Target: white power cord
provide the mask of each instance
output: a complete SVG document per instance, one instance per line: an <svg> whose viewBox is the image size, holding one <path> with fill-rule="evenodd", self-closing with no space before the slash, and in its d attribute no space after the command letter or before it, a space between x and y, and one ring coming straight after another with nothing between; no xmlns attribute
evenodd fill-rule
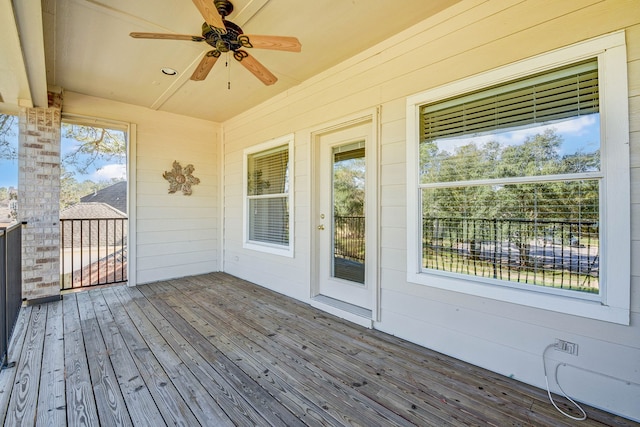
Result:
<svg viewBox="0 0 640 427"><path fill-rule="evenodd" d="M558 369L563 363L557 364L554 373L554 379L556 384L564 397L570 401L575 407L579 409L582 414L582 417L576 417L566 413L557 406L551 394L549 384L546 365L546 353L550 348L554 348L556 344L550 344L544 349L542 356L544 374L547 392L550 401L555 408L561 413L567 417L573 420L578 421L584 421L587 417L586 413L581 406L568 396L564 391L560 385L558 381Z"/></svg>

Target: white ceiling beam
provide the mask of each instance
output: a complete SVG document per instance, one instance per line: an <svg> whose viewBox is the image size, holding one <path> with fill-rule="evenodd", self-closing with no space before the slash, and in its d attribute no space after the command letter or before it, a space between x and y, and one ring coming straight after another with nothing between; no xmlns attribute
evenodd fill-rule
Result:
<svg viewBox="0 0 640 427"><path fill-rule="evenodd" d="M22 53L21 44L17 25L11 0L0 0L0 94L3 100L0 104L0 111L9 112L15 112L20 105L31 104L31 92L24 59Z"/></svg>
<svg viewBox="0 0 640 427"><path fill-rule="evenodd" d="M197 65L200 63L205 52L204 50L203 52L198 54L190 64L184 71L180 73L170 86L159 96L149 108L155 110L157 110L183 86L190 78Z"/></svg>
<svg viewBox="0 0 640 427"><path fill-rule="evenodd" d="M270 0L251 0L242 10L236 11L232 14L231 20L236 24L241 27L247 24Z"/></svg>
<svg viewBox="0 0 640 427"><path fill-rule="evenodd" d="M31 99L35 107L48 107L46 71L44 48L44 37L41 0L20 0L14 2L14 9L22 53L24 60L27 76L31 93Z"/></svg>

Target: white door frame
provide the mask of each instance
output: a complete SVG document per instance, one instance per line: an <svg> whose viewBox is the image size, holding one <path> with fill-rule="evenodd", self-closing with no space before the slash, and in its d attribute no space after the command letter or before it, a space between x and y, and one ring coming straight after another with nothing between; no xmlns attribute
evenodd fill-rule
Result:
<svg viewBox="0 0 640 427"><path fill-rule="evenodd" d="M372 327L374 322L379 320L379 271L378 267L379 259L379 187L378 183L379 157L379 108L374 108L345 117L328 122L311 129L310 134L310 186L311 194L310 229L311 256L310 271L310 301L312 306L367 327ZM371 291L371 312L365 315L351 311L340 304L333 304L320 298L319 269L319 240L317 227L320 223L319 212L319 144L322 135L370 121L372 138L367 142L365 147L367 163L366 172L366 244L367 261L365 265L367 285Z"/></svg>

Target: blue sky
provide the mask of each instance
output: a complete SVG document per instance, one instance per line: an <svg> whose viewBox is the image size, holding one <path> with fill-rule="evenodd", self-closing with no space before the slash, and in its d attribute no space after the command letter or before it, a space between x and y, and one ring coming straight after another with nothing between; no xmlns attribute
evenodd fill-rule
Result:
<svg viewBox="0 0 640 427"><path fill-rule="evenodd" d="M584 153L591 153L597 151L600 147L600 126L599 113L577 117L545 125L537 125L518 129L478 136L465 136L457 138L451 138L435 140L439 149L453 154L456 148L473 143L477 146L481 146L490 141L497 141L503 146L522 144L528 136L532 136L543 132L547 129L553 129L563 140L562 145L558 151L560 155L574 154L582 147Z"/></svg>

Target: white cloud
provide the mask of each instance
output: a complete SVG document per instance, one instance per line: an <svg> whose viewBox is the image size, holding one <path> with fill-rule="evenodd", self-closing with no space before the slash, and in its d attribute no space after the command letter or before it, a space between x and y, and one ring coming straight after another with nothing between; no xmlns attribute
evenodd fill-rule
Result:
<svg viewBox="0 0 640 427"><path fill-rule="evenodd" d="M110 180L113 178L122 179L126 179L126 165L122 164L108 164L103 166L95 172L92 175L91 179L95 181Z"/></svg>
<svg viewBox="0 0 640 427"><path fill-rule="evenodd" d="M439 149L453 154L456 148L472 143L479 147L481 147L489 141L496 141L502 146L506 146L522 144L526 138L543 132L548 129L553 129L559 136L565 140L586 135L594 135L599 128L598 118L594 115L589 115L545 125L539 125L503 132L499 132L475 136L464 136L460 138L443 139L437 141Z"/></svg>

